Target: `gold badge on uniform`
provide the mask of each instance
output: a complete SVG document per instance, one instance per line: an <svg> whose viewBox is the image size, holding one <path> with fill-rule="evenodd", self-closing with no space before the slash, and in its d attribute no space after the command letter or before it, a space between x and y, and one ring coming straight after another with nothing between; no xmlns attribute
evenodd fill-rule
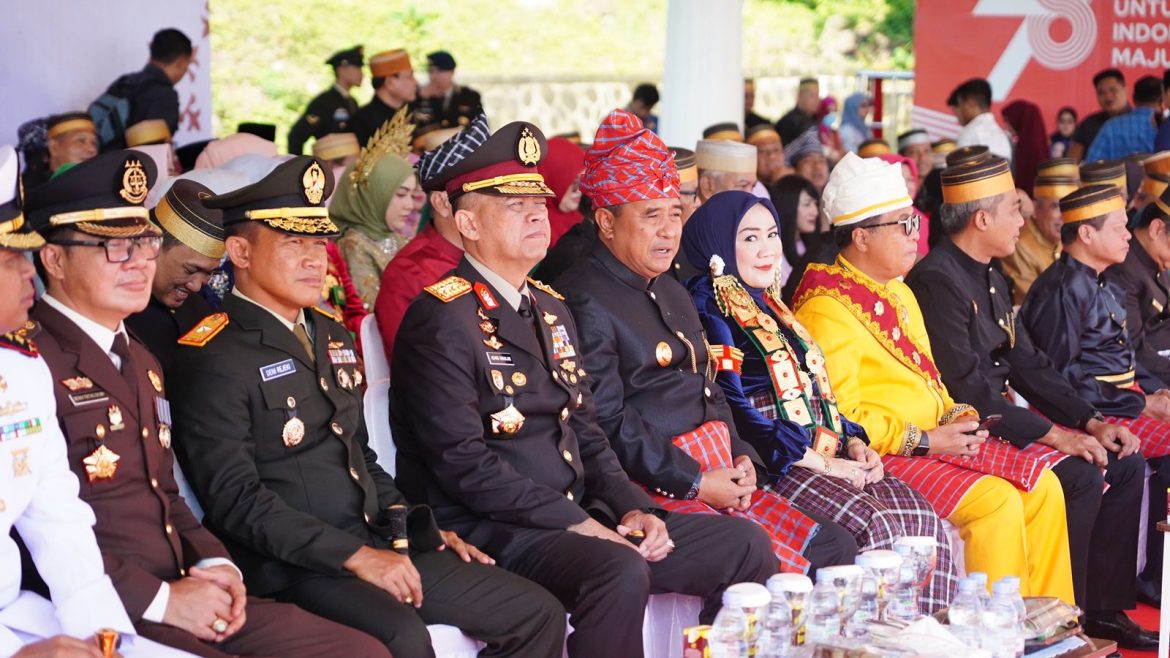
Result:
<svg viewBox="0 0 1170 658"><path fill-rule="evenodd" d="M113 478L117 469L120 456L105 445L101 445L83 460L87 476L90 483L100 480L108 480Z"/></svg>
<svg viewBox="0 0 1170 658"><path fill-rule="evenodd" d="M546 323L551 326L555 323L559 316L546 312L543 313L543 318Z"/></svg>
<svg viewBox="0 0 1170 658"><path fill-rule="evenodd" d="M94 384L92 380L87 377L80 376L78 377L68 378L60 381L64 386L72 392L75 392L88 389L93 388Z"/></svg>
<svg viewBox="0 0 1170 658"><path fill-rule="evenodd" d="M490 348L494 350L500 350L504 345L501 341L499 341L495 335L490 335L488 339L483 340L483 343Z"/></svg>
<svg viewBox="0 0 1170 658"><path fill-rule="evenodd" d="M491 380L494 386L498 390L503 390L505 385L502 373L498 370L491 370L490 373Z"/></svg>
<svg viewBox="0 0 1170 658"><path fill-rule="evenodd" d="M132 204L141 204L146 198L148 191L148 184L147 177L140 160L126 160L122 181L122 188L119 192L120 197Z"/></svg>
<svg viewBox="0 0 1170 658"><path fill-rule="evenodd" d="M282 438L286 447L296 447L304 438L305 427L303 421L296 417L292 417L285 424L282 431Z"/></svg>
<svg viewBox="0 0 1170 658"><path fill-rule="evenodd" d="M158 437L160 444L163 449L169 450L171 446L171 433L170 426L166 424L160 424L158 431Z"/></svg>
<svg viewBox="0 0 1170 658"><path fill-rule="evenodd" d="M305 197L308 202L313 205L319 205L323 199L326 182L325 173L315 160L306 170L303 176L302 181Z"/></svg>
<svg viewBox="0 0 1170 658"><path fill-rule="evenodd" d="M522 164L529 166L534 166L539 163L541 156L541 149L538 141L526 126L522 132L517 146L518 152L518 158Z"/></svg>
<svg viewBox="0 0 1170 658"><path fill-rule="evenodd" d="M522 428L525 418L521 412L513 405L509 404L506 408L490 415L492 426L492 432L495 434L501 434L512 435L518 432Z"/></svg>
<svg viewBox="0 0 1170 658"><path fill-rule="evenodd" d="M672 350L669 344L664 341L660 341L656 346L655 351L655 357L658 364L662 367L666 367L672 362Z"/></svg>
<svg viewBox="0 0 1170 658"><path fill-rule="evenodd" d="M355 368L353 375L353 382L355 387L360 387L363 381L363 377L362 373L359 369Z"/></svg>
<svg viewBox="0 0 1170 658"><path fill-rule="evenodd" d="M29 448L14 449L11 454L12 458L13 477L23 477L31 474L31 470L28 457Z"/></svg>
<svg viewBox="0 0 1170 658"><path fill-rule="evenodd" d="M148 370L147 373L148 379L150 380L151 384L157 392L161 393L163 389L162 386L162 380L156 372L152 370Z"/></svg>
<svg viewBox="0 0 1170 658"><path fill-rule="evenodd" d="M110 405L108 408L108 418L111 431L119 431L125 428L122 412L117 405Z"/></svg>
<svg viewBox="0 0 1170 658"><path fill-rule="evenodd" d="M352 389L352 382L350 376L346 370L339 368L337 372L337 380L340 387L344 389Z"/></svg>
<svg viewBox="0 0 1170 658"><path fill-rule="evenodd" d="M518 386L525 386L527 381L526 375L521 372L514 372L511 377L512 383Z"/></svg>

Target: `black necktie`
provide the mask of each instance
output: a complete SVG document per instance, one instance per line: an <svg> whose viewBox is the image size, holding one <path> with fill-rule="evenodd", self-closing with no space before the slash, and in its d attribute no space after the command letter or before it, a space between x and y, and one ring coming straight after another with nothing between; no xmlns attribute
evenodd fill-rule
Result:
<svg viewBox="0 0 1170 658"><path fill-rule="evenodd" d="M521 317L532 326L535 326L535 317L533 312L531 300L528 295L523 295L518 308L518 312Z"/></svg>
<svg viewBox="0 0 1170 658"><path fill-rule="evenodd" d="M129 348L128 336L123 332L116 335L111 351L119 357L121 361L121 372L135 398L138 396L137 375Z"/></svg>

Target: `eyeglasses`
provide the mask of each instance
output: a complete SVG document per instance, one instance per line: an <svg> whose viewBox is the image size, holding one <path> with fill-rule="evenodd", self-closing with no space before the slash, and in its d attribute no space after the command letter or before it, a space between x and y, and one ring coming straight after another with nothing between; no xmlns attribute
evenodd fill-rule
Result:
<svg viewBox="0 0 1170 658"><path fill-rule="evenodd" d="M112 263L123 263L129 261L136 250L141 250L147 260L156 260L159 254L163 239L158 236L144 236L135 238L115 238L103 240L51 240L50 243L65 246L103 247L108 261Z"/></svg>
<svg viewBox="0 0 1170 658"><path fill-rule="evenodd" d="M874 224L869 226L859 227L866 229L874 229L885 226L902 225L906 236L911 236L920 229L920 216L915 212L896 221Z"/></svg>
<svg viewBox="0 0 1170 658"><path fill-rule="evenodd" d="M697 188L693 190L680 190L680 197L691 197L692 202L696 201L699 192Z"/></svg>

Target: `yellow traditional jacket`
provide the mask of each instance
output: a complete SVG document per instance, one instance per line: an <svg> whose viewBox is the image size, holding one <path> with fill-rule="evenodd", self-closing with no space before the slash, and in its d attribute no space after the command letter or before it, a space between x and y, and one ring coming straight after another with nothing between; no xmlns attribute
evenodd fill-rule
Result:
<svg viewBox="0 0 1170 658"><path fill-rule="evenodd" d="M922 313L912 291L897 278L882 286L839 256L834 265L811 264L794 298L796 318L806 327L823 351L840 413L865 428L872 448L882 455L908 455L919 442L920 433L950 422L958 416L973 411L969 405L957 405L949 395L934 364Z"/></svg>
<svg viewBox="0 0 1170 658"><path fill-rule="evenodd" d="M1014 283L1013 304L1020 307L1026 294L1038 276L1056 261L1061 251L1061 245L1049 242L1036 227L1033 220L1029 220L1021 232L1015 251L1012 255L1001 259L1004 272Z"/></svg>

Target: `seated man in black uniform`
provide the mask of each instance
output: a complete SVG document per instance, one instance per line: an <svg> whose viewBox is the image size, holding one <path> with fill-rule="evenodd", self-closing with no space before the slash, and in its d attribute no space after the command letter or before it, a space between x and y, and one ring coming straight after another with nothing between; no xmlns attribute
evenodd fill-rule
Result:
<svg viewBox="0 0 1170 658"><path fill-rule="evenodd" d="M705 599L700 621L710 623L719 608L722 591L730 584L746 581L762 582L778 569L767 535L752 523L731 517L666 513L629 480L596 422L574 322L561 297L550 288L525 276L546 253L550 233L544 197L553 196L536 169L547 147L543 134L532 124L517 122L505 126L441 177L467 252L453 274L433 285L409 307L395 341L392 363L392 405L401 487L410 498L430 503L438 520L495 556L503 567L542 584L566 604L574 631L567 642L570 656L641 656L643 613L650 591L690 593ZM568 424L574 414L588 422Z"/></svg>
<svg viewBox="0 0 1170 658"><path fill-rule="evenodd" d="M227 230L226 248L235 268L236 287L225 299L222 313L212 315L182 338L175 369L175 444L182 464L206 512L205 523L226 542L252 589L369 633L384 642L395 656L433 656L426 623L449 623L487 644L482 656L555 656L563 649L564 608L541 587L491 565L491 559L449 532L439 530L427 506L410 506L369 449L361 402L363 377L348 330L315 308L327 264L326 236L338 232L322 202L333 190L332 175L319 159L298 155L253 185L205 200L208 206L222 209ZM407 517L396 523L394 506Z"/></svg>

